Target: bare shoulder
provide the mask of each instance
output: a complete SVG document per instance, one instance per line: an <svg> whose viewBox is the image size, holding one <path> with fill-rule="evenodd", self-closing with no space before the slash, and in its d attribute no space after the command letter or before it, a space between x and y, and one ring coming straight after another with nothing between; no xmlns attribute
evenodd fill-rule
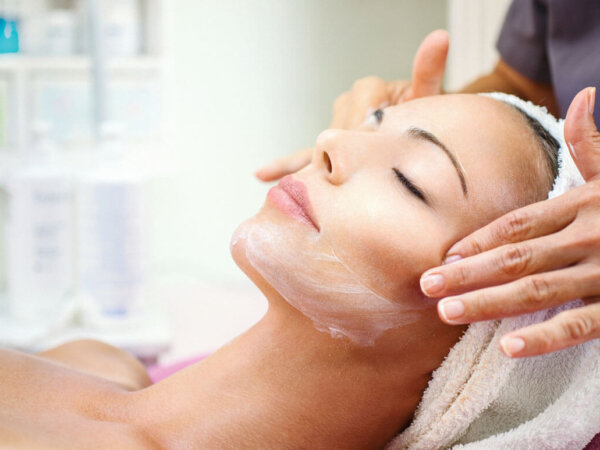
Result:
<svg viewBox="0 0 600 450"><path fill-rule="evenodd" d="M38 354L38 356L47 359L66 365L74 369L113 381L129 391L142 389L152 384L145 368L134 356L118 348L100 341L88 339L83 339L63 344Z"/></svg>
<svg viewBox="0 0 600 450"><path fill-rule="evenodd" d="M137 429L130 420L135 413L128 397L130 392L111 381L70 368L62 364L14 351L0 349L0 448L25 448L29 449L44 448L58 448L62 449L77 448L157 448L143 431Z"/></svg>
<svg viewBox="0 0 600 450"><path fill-rule="evenodd" d="M45 421L39 421L34 425L27 419L0 414L0 449L9 449L13 450L24 449L31 450L42 449L46 450L51 449L63 450L76 449L138 449L151 450L161 448L157 443L152 440L144 433L127 424L109 423L87 420L80 418L67 417L61 414L55 415L48 411L48 416L55 416Z"/></svg>

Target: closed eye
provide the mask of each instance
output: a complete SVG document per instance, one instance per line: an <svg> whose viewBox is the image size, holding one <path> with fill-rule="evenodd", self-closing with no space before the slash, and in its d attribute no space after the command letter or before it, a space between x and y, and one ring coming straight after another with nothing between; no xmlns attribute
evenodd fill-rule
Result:
<svg viewBox="0 0 600 450"><path fill-rule="evenodd" d="M417 197L426 204L429 204L421 190L418 188L409 180L397 169L393 168L395 174L398 179L411 193Z"/></svg>

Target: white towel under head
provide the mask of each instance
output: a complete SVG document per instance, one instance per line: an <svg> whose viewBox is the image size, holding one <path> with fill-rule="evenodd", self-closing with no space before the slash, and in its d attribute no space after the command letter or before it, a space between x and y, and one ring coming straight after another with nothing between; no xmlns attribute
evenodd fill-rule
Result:
<svg viewBox="0 0 600 450"><path fill-rule="evenodd" d="M471 324L458 343L453 347L440 367L435 371L418 407L411 425L388 444L387 449L432 449L452 447L462 449L582 449L600 430L600 340L595 340L551 354L528 358L512 359L501 354L499 343L501 336L520 328L549 319L561 311L583 305L582 300L575 300L561 306L516 317ZM584 182L573 161L564 140L563 120L557 120L544 108L503 93L484 94L516 106L541 123L561 145L558 157L559 172L549 196L553 198Z"/></svg>
<svg viewBox="0 0 600 450"><path fill-rule="evenodd" d="M536 120L559 142L560 146L558 154L558 160L559 170L558 175L554 181L553 187L547 198L553 198L564 193L573 188L582 185L584 181L575 164L570 154L564 138L564 120L556 118L549 113L545 107L536 105L530 102L509 94L494 92L479 95L493 98L508 103L517 107Z"/></svg>

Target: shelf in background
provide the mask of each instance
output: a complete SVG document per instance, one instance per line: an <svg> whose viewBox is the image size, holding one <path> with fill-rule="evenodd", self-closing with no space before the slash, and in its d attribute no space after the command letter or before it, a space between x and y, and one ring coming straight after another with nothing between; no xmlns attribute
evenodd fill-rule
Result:
<svg viewBox="0 0 600 450"><path fill-rule="evenodd" d="M0 71L16 72L21 71L82 71L91 69L91 61L89 57L84 55L64 56L49 57L41 56L34 56L19 54L5 54L0 56ZM113 71L159 71L163 66L163 61L161 57L153 55L142 55L134 57L107 59L108 70Z"/></svg>
<svg viewBox="0 0 600 450"><path fill-rule="evenodd" d="M7 316L0 311L0 346L32 353L37 353L68 342L81 339L95 339L129 351L142 361L151 364L155 364L160 356L170 348L172 331L169 322L165 303L152 299L146 307L145 314L143 318L130 322L116 323L112 325L87 325L82 323L77 313L50 325L22 322Z"/></svg>

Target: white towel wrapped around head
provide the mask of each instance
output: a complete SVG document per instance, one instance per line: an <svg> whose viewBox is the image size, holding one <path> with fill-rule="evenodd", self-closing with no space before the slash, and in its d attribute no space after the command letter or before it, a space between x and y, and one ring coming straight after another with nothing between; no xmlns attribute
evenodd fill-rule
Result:
<svg viewBox="0 0 600 450"><path fill-rule="evenodd" d="M557 119L549 113L545 107L539 106L509 94L494 92L480 95L493 98L515 106L531 117L535 119L557 140L560 145L558 156L558 160L559 170L558 175L554 181L553 187L547 198L553 198L562 194L575 187L583 185L584 181L574 162L564 139L564 121Z"/></svg>
<svg viewBox="0 0 600 450"><path fill-rule="evenodd" d="M582 449L600 430L600 343L598 339L550 354L529 358L511 359L501 353L499 343L501 337L510 332L548 319L562 311L584 305L580 299L561 306L516 317L471 324L458 343L453 347L440 367L435 371L418 407L411 425L388 444L387 449L432 449L453 447L463 449ZM572 159L564 140L563 121L555 119L546 109L508 94L482 94L513 105L519 108L546 128L560 144L558 159L559 171L548 198L553 198L585 183Z"/></svg>

